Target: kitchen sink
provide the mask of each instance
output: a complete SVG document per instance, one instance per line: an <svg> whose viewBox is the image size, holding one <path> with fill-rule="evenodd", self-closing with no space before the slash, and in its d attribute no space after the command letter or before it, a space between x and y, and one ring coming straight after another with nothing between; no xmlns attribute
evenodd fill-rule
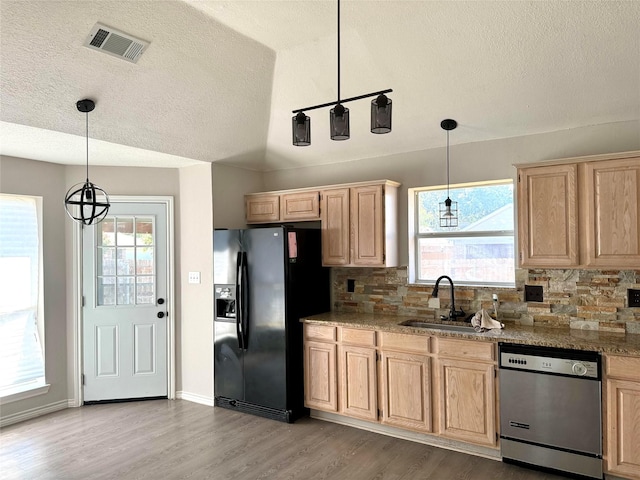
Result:
<svg viewBox="0 0 640 480"><path fill-rule="evenodd" d="M431 323L416 319L410 319L399 323L398 325L419 328L420 328L449 331L468 333L474 333L475 331L472 326L447 324L435 323Z"/></svg>

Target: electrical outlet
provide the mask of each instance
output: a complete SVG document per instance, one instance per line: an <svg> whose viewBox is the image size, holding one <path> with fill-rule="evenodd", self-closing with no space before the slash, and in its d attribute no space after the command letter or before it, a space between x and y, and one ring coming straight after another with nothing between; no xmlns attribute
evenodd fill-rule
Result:
<svg viewBox="0 0 640 480"><path fill-rule="evenodd" d="M189 272L188 275L188 283L193 284L200 284L200 272Z"/></svg>
<svg viewBox="0 0 640 480"><path fill-rule="evenodd" d="M525 302L543 302L543 287L538 285L525 285Z"/></svg>
<svg viewBox="0 0 640 480"><path fill-rule="evenodd" d="M631 307L640 307L640 290L638 289L628 289L628 306Z"/></svg>
<svg viewBox="0 0 640 480"><path fill-rule="evenodd" d="M347 279L347 292L352 293L355 291L355 280L353 279Z"/></svg>

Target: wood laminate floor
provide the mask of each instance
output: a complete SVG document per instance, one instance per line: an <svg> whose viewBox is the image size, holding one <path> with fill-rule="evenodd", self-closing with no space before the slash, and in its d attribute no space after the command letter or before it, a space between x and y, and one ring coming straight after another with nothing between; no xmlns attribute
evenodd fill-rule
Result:
<svg viewBox="0 0 640 480"><path fill-rule="evenodd" d="M199 479L242 480L282 479L393 480L425 479L444 480L555 480L565 478L491 460L397 439L349 427L307 418L288 424L219 408L209 407L182 400L155 400L149 401L85 406L65 410L3 428L0 432L0 478L4 480L71 479Z"/></svg>

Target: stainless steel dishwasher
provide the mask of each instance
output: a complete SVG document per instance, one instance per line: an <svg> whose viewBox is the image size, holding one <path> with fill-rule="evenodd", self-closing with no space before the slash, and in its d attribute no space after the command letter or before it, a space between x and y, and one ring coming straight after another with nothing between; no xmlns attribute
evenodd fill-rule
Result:
<svg viewBox="0 0 640 480"><path fill-rule="evenodd" d="M599 353L544 347L499 343L500 427L502 461L551 469L591 478L603 479L602 450L601 383L601 358Z"/></svg>

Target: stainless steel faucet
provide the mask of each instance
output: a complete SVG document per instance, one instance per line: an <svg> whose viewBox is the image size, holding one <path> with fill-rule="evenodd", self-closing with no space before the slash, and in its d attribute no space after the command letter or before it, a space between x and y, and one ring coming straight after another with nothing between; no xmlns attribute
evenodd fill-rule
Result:
<svg viewBox="0 0 640 480"><path fill-rule="evenodd" d="M458 317L465 317L465 313L461 308L458 312L455 308L454 289L454 285L452 280L449 276L443 275L436 280L435 286L432 293L432 298L437 298L438 294L439 284L442 279L448 280L450 284L451 296L451 303L449 315L448 320L453 321ZM441 316L442 320L447 317Z"/></svg>

